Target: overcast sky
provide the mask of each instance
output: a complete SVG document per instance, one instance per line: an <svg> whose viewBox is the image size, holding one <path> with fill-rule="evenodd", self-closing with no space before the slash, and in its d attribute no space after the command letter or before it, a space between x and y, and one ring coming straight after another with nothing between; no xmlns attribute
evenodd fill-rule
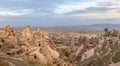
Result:
<svg viewBox="0 0 120 66"><path fill-rule="evenodd" d="M16 27L27 26L25 25L36 26L60 26L77 25L95 24L98 23L111 23L120 24L120 0L0 0L0 27L3 27L7 25L11 25Z"/></svg>

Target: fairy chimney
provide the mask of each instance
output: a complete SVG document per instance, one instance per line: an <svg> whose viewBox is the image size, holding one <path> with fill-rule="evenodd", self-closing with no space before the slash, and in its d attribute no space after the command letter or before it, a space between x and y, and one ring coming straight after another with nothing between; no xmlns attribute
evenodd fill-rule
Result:
<svg viewBox="0 0 120 66"><path fill-rule="evenodd" d="M32 30L30 26L28 26L24 28L21 33L22 37L21 36L21 41L25 42L26 43L31 43L32 39L33 39L33 35Z"/></svg>
<svg viewBox="0 0 120 66"><path fill-rule="evenodd" d="M2 32L1 37L6 37L15 36L15 32L13 28L12 27L8 25L9 26L6 26Z"/></svg>
<svg viewBox="0 0 120 66"><path fill-rule="evenodd" d="M115 29L114 28L111 32L112 36L114 37L118 37L119 36L119 32Z"/></svg>
<svg viewBox="0 0 120 66"><path fill-rule="evenodd" d="M44 35L42 31L38 30L33 34L33 40L35 44L35 45L42 46L44 43Z"/></svg>

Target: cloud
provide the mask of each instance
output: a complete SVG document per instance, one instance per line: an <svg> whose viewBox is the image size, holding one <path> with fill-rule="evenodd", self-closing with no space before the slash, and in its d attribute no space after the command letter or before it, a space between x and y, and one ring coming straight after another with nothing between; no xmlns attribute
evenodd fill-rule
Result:
<svg viewBox="0 0 120 66"><path fill-rule="evenodd" d="M16 10L12 9L8 9L0 8L0 16L18 16L25 15L31 13L32 13L33 10L31 9L14 9Z"/></svg>
<svg viewBox="0 0 120 66"><path fill-rule="evenodd" d="M52 26L73 25L86 24L103 23L110 23L114 22L115 23L119 23L120 21L120 0L0 0L0 27L4 25L5 25L9 24L15 26L23 26L27 25L36 26Z"/></svg>
<svg viewBox="0 0 120 66"><path fill-rule="evenodd" d="M70 18L79 19L86 19L84 20L91 19L99 19L97 20L104 19L120 19L120 13L118 12L108 12L104 13L105 12L101 13L92 13L78 14L77 14L68 15L72 17Z"/></svg>
<svg viewBox="0 0 120 66"><path fill-rule="evenodd" d="M85 21L85 23L90 22L92 23L92 21L95 22L100 23L100 22L102 23L106 21L107 23L109 20L109 23L113 23L111 22L114 21L114 23L118 22L120 18L120 0L88 0L90 1L80 2L74 2L71 4L66 4L58 5L53 11L54 13L59 15L63 15L65 16L64 18L70 19L77 20L81 22L81 21ZM104 20L103 22L100 20ZM114 20L117 19L117 21Z"/></svg>
<svg viewBox="0 0 120 66"><path fill-rule="evenodd" d="M93 1L81 2L73 2L73 4L67 5L69 4L61 5L60 5L55 8L54 8L53 12L56 14L61 14L70 13L76 11L82 10L86 10L90 8L98 8L103 7L101 8L106 8L119 9L120 7L119 8L120 4L120 1L116 0L91 0Z"/></svg>
<svg viewBox="0 0 120 66"><path fill-rule="evenodd" d="M40 14L38 15L45 14L51 14L54 7L56 7L57 3L61 3L65 1L63 0L0 0L0 7L1 11L0 9L0 15L4 16L11 15L13 16L24 15L28 14L29 11L29 15L32 11L34 14ZM31 15L33 15L32 13Z"/></svg>
<svg viewBox="0 0 120 66"><path fill-rule="evenodd" d="M90 2L91 3L85 2L87 3L79 3L72 5L68 5L58 6L58 7L54 9L54 13L58 14L62 14L74 11L81 10L86 10L84 9L88 8L98 5L96 3Z"/></svg>

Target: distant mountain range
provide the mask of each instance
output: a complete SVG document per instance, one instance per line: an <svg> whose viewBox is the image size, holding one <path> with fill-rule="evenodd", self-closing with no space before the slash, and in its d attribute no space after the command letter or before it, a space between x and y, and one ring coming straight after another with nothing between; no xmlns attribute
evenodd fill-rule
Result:
<svg viewBox="0 0 120 66"><path fill-rule="evenodd" d="M120 24L93 24L91 25L84 25L70 26L60 26L52 27L42 28L43 30L52 31L80 31L83 30L81 31L88 30L104 30L104 28L115 29L120 30Z"/></svg>
<svg viewBox="0 0 120 66"><path fill-rule="evenodd" d="M61 29L59 28L63 29L62 28L66 29L67 28L78 29L82 28L87 29L102 29L106 28L113 29L120 29L120 24L109 24L105 23L107 24L97 24L87 25L83 25L71 26L62 26L50 27L47 28L51 29Z"/></svg>
<svg viewBox="0 0 120 66"><path fill-rule="evenodd" d="M120 29L120 24L94 24L92 25L85 25L84 27L93 29L97 28L95 29L102 29L106 28L113 29Z"/></svg>

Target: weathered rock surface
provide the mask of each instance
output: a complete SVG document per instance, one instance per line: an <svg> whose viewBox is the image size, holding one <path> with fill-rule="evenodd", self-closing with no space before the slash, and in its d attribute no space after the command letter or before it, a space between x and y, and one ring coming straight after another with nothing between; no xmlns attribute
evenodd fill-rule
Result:
<svg viewBox="0 0 120 66"><path fill-rule="evenodd" d="M1 31L0 36L0 66L35 66L39 65L44 66L82 66L119 66L120 62L120 38L119 33L117 30L113 29L114 30L109 30L106 28L103 35L99 34L90 34L72 33L51 33L42 31L38 29L36 30L31 30L33 29L29 26L26 27L22 30L18 31L14 30L11 26L7 26L6 28ZM18 58L22 60L20 60L14 59L14 58ZM8 58L9 57L11 58Z"/></svg>

